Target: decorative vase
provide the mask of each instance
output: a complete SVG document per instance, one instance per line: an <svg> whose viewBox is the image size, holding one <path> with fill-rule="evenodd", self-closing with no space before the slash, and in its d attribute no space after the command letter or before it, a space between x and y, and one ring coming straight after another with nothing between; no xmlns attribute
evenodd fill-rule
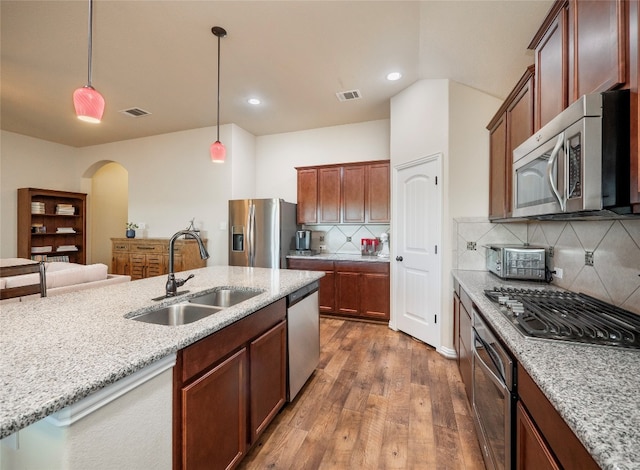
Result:
<svg viewBox="0 0 640 470"><path fill-rule="evenodd" d="M131 229L127 229L126 232L126 237L129 238L135 238L136 233L135 230Z"/></svg>

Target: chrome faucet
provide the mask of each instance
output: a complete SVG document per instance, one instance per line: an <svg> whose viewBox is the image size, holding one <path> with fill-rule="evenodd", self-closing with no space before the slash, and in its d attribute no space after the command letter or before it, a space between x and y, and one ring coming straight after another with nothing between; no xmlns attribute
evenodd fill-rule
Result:
<svg viewBox="0 0 640 470"><path fill-rule="evenodd" d="M175 240L181 236L189 236L193 238L198 242L201 259L208 259L209 255L200 236L195 231L189 230L180 230L171 237L169 244L169 264L168 271L169 269L168 278L166 284L166 297L172 297L177 295L177 288L182 286L190 279L194 277L194 274L190 274L186 279L176 279L174 272L174 248Z"/></svg>

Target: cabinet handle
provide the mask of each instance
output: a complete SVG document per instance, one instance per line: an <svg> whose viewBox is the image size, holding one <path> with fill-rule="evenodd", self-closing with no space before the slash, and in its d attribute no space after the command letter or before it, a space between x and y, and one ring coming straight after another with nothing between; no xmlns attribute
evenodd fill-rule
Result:
<svg viewBox="0 0 640 470"><path fill-rule="evenodd" d="M403 261L403 257L402 256L398 256L394 259L397 259L395 260L401 262Z"/></svg>

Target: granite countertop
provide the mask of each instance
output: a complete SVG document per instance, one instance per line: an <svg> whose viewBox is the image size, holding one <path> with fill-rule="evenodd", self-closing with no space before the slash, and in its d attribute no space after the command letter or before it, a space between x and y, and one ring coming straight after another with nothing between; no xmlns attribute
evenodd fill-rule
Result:
<svg viewBox="0 0 640 470"><path fill-rule="evenodd" d="M7 436L183 348L322 277L322 272L219 266L187 271L196 275L180 291L189 290L187 294L158 302L151 299L164 294L166 276L162 276L17 303L3 304L0 319L0 439ZM206 318L186 325L172 327L135 321L124 318L133 312L141 314L161 305L181 302L195 295L222 286L264 290L261 294Z"/></svg>
<svg viewBox="0 0 640 470"><path fill-rule="evenodd" d="M504 317L497 306L484 295L484 290L497 286L511 286L541 288L542 284L517 281L503 281L487 272L454 270L453 274L493 327L579 439L601 467L608 470L640 469L640 402L637 397L640 390L640 351L526 338Z"/></svg>
<svg viewBox="0 0 640 470"><path fill-rule="evenodd" d="M289 254L286 258L295 259L319 260L338 261L370 262L377 262L390 263L390 257L369 256L365 256L358 254L349 254L327 253L321 253L319 254L307 255Z"/></svg>

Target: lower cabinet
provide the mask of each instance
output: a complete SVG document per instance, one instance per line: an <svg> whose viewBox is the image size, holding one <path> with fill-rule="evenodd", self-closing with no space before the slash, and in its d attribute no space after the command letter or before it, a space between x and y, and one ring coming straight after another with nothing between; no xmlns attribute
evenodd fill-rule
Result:
<svg viewBox="0 0 640 470"><path fill-rule="evenodd" d="M179 351L174 372L173 468L186 470L201 469L215 470L235 468L285 403L286 397L286 301L282 299Z"/></svg>
<svg viewBox="0 0 640 470"><path fill-rule="evenodd" d="M455 281L454 300L454 342L457 352L457 360L462 380L464 384L468 399L471 401L472 397L472 337L472 322L470 314L472 307L471 299L461 286Z"/></svg>
<svg viewBox="0 0 640 470"><path fill-rule="evenodd" d="M600 468L556 410L522 366L518 364L517 372L519 401L516 418L516 469L523 470L556 469L560 468L588 470L595 470Z"/></svg>
<svg viewBox="0 0 640 470"><path fill-rule="evenodd" d="M379 262L367 261L357 262L320 260L291 258L287 260L289 269L324 271L326 276L320 279L319 298L320 312L363 319L385 321L390 320L390 286L389 263L383 261Z"/></svg>

